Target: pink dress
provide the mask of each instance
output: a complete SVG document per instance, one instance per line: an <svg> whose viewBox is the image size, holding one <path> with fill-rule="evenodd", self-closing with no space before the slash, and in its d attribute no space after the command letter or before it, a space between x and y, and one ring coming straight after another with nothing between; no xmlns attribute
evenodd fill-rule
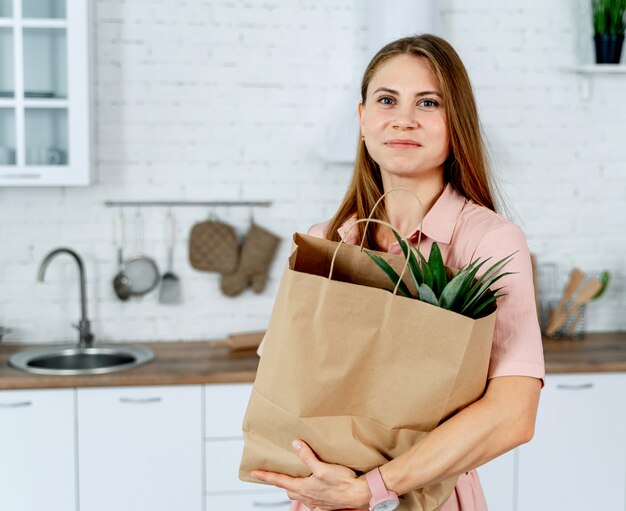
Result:
<svg viewBox="0 0 626 511"><path fill-rule="evenodd" d="M437 241L446 266L459 268L477 258L491 257L494 262L518 250L505 270L518 273L502 278L502 285L506 285L506 295L499 300L488 378L503 376L529 376L544 380L544 365L542 343L536 310L530 256L523 232L516 226L487 208L477 205L461 196L448 184L439 198L424 218L420 251L428 258L433 241ZM472 470L459 477L455 490L440 511L487 511L487 505L476 470ZM307 233L313 236L324 237L329 221L312 226ZM308 511L307 507L298 501L294 501L289 511ZM338 231L343 238L354 219L350 219ZM356 243L356 227L348 235L346 242ZM389 247L389 253L402 254L397 242ZM413 242L417 243L418 227L410 235ZM257 351L261 355L263 342Z"/></svg>

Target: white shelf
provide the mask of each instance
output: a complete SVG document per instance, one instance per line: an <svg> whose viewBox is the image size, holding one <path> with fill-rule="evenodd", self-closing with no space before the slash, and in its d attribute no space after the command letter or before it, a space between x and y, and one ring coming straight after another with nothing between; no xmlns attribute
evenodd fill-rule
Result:
<svg viewBox="0 0 626 511"><path fill-rule="evenodd" d="M57 99L49 99L45 98L39 99L30 98L28 99L24 99L24 108L69 108L69 101L63 98Z"/></svg>
<svg viewBox="0 0 626 511"><path fill-rule="evenodd" d="M594 77L598 75L615 75L626 74L626 65L622 64L590 64L586 65L580 65L562 68L563 72L573 73L579 76L579 90L580 96L583 101L589 101L592 95L592 82Z"/></svg>
<svg viewBox="0 0 626 511"><path fill-rule="evenodd" d="M29 19L23 19L21 22L21 26L25 28L51 28L60 29L67 28L67 24L66 20L45 19L41 18L33 18Z"/></svg>
<svg viewBox="0 0 626 511"><path fill-rule="evenodd" d="M595 74L626 74L626 65L622 64L590 64L588 65L582 65L565 68L564 67L564 71L569 72L580 74L588 75Z"/></svg>

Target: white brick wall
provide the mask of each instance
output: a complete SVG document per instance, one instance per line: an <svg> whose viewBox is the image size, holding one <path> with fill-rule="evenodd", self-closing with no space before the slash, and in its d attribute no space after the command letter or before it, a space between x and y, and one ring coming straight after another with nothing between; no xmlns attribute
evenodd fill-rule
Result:
<svg viewBox="0 0 626 511"><path fill-rule="evenodd" d="M0 188L0 324L14 328L11 341L42 342L75 339L70 323L79 318L77 271L69 257L53 261L44 284L34 282L38 265L48 251L63 244L74 248L85 258L90 317L98 340L189 340L221 337L233 331L265 328L292 233L331 216L344 192L351 168L322 162L316 154L341 113L340 102L355 87L362 71L365 29L359 0L200 1L98 0L95 11L95 113L97 184L85 189L35 189ZM440 1L442 32L460 52L472 77L495 166L515 219L526 231L531 248L541 260L558 262L564 272L575 264L588 271L613 270L614 282L606 296L589 308L588 327L592 330L625 329L626 175L624 145L626 122L626 75L594 77L591 101L581 101L577 76L560 70L590 54L584 19L577 15L575 2L508 1ZM102 206L106 199L272 200L273 208L255 210L255 220L285 238L266 291L258 296L250 290L234 300L220 295L218 275L195 272L187 263L187 235L193 223L208 217L208 208L178 208L175 268L184 285L184 307L159 305L156 293L123 304L115 298L110 282L116 271L113 210ZM164 225L166 210L145 209L145 251L165 267ZM233 223L242 235L246 230L249 211L220 208L219 217ZM133 250L133 210L128 210L129 255Z"/></svg>

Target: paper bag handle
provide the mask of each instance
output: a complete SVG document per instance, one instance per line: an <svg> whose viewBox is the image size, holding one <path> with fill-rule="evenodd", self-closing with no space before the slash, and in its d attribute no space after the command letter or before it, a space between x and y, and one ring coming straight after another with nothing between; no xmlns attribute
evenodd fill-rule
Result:
<svg viewBox="0 0 626 511"><path fill-rule="evenodd" d="M408 237L403 237L402 240L404 240L408 249L407 252L407 256L401 273L392 294L395 295L407 269L411 253L411 245L408 241ZM365 219L356 220L349 228L346 232L346 236L354 226L360 223L367 222L367 223L371 222L386 226L392 229L395 229L392 224L381 220L369 218ZM332 275L335 261L338 251L342 244L345 244L345 234L344 237L339 243L335 249L331 263L328 280L332 280ZM361 246L361 251L363 250L363 246Z"/></svg>
<svg viewBox="0 0 626 511"><path fill-rule="evenodd" d="M372 208L369 215L367 219L368 223L366 225L364 229L364 235L360 245L361 250L363 250L364 243L366 238L365 233L367 230L368 225L371 220L375 210L385 197L392 192L400 190L407 191L415 198L419 205L420 211L420 219L418 227L419 233L416 248L417 246L418 251L421 244L422 230L422 226L424 214L423 211L423 206L421 202L413 190L403 187L397 187L389 190L382 195L376 202Z"/></svg>

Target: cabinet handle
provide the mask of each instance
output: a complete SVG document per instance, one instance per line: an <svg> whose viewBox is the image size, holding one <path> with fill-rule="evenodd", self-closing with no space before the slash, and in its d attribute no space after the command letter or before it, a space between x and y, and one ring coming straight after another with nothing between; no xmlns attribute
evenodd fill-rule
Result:
<svg viewBox="0 0 626 511"><path fill-rule="evenodd" d="M273 502L262 502L254 501L253 503L253 507L271 508L276 507L281 507L291 505L292 501L290 500L283 500L285 501Z"/></svg>
<svg viewBox="0 0 626 511"><path fill-rule="evenodd" d="M23 402L7 403L0 403L0 408L15 408L31 406L32 405L32 401L21 401Z"/></svg>
<svg viewBox="0 0 626 511"><path fill-rule="evenodd" d="M163 398L159 397L137 398L121 397L120 400L121 403L138 404L143 404L161 402Z"/></svg>
<svg viewBox="0 0 626 511"><path fill-rule="evenodd" d="M557 387L558 389L569 390L581 390L590 389L594 387L594 383L584 383L582 384L558 384Z"/></svg>

